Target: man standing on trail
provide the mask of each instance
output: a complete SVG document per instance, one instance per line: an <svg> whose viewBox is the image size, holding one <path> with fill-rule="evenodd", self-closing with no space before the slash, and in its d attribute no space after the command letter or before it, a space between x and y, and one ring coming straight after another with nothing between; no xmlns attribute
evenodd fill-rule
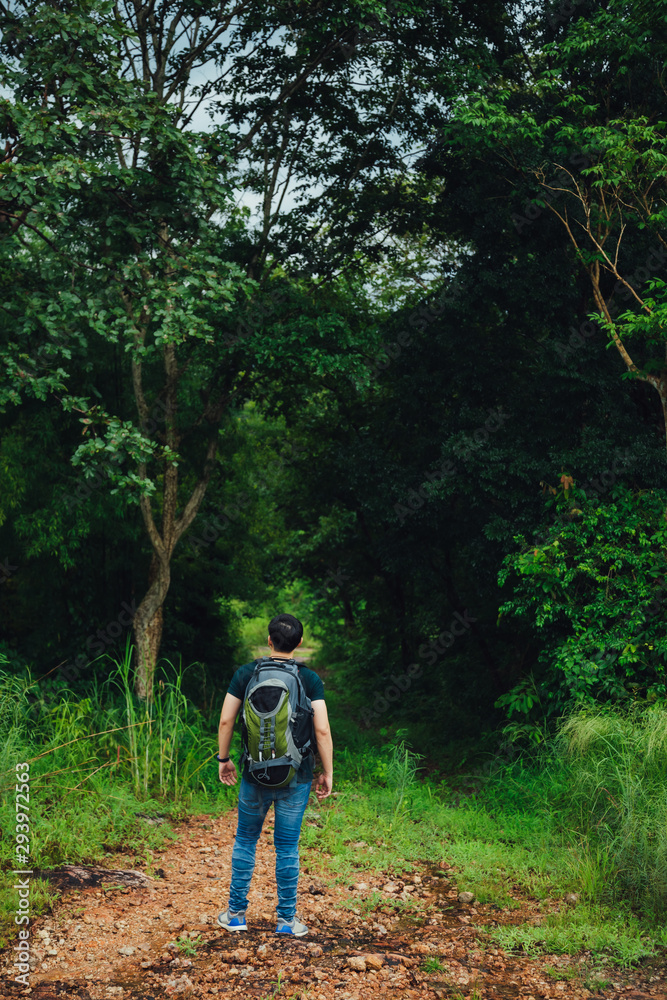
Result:
<svg viewBox="0 0 667 1000"><path fill-rule="evenodd" d="M299 870L299 840L303 816L307 805L313 780L313 751L304 756L290 783L268 788L251 774L248 752L243 755L243 771L239 796L237 830L233 848L231 883L228 909L217 916L218 924L230 931L247 930L245 915L248 903L247 897L254 868L256 847L266 814L273 802L275 814L274 842L276 854L276 880L278 896L276 933L290 934L301 938L309 929L295 916ZM333 773L333 747L322 682L316 673L298 664L298 676L303 692L312 704L312 724L323 771L315 781L315 794L320 801L331 794ZM233 785L237 782L237 769L229 754L234 723L246 699L246 693L257 681L257 662L242 665L235 671L222 706L219 728L219 778L224 784ZM268 644L271 651L270 657L260 662L274 678L265 683L278 688L280 673L296 672L291 653L302 643L303 625L291 614L279 614L269 622ZM271 763L268 759L263 765L269 770ZM269 739L261 729L261 740ZM282 670L281 661L289 661Z"/></svg>

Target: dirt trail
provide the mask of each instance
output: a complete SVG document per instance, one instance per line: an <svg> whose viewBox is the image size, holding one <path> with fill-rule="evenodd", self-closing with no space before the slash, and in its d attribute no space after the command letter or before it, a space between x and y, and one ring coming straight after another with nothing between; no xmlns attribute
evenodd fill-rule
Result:
<svg viewBox="0 0 667 1000"><path fill-rule="evenodd" d="M13 982L11 948L2 957L1 998L29 996L35 1000L70 997L80 1000L162 1000L167 997L267 998L275 996L313 1000L365 1000L372 997L501 1000L552 998L575 1000L589 996L622 997L632 1000L665 997L664 980L655 967L640 974L611 973L612 984L595 995L571 980L556 981L544 968L574 964L552 955L536 960L511 957L496 949L481 946L480 935L493 920L536 921L541 917L529 901L521 910L504 913L493 907L459 903L456 886L447 873L426 865L408 881L363 875L355 886L330 884L324 858L303 858L298 911L312 931L307 938L291 940L276 936L271 813L258 846L258 860L251 893L247 933L230 934L215 924L217 913L226 906L235 812L216 817L195 817L178 828L179 840L153 856L157 875L148 888L113 889L93 888L63 894L52 915L33 921L31 943L34 965L28 989ZM375 889L388 901L399 899L414 904L402 920L377 910L365 916L362 904ZM357 913L341 905L351 901Z"/></svg>

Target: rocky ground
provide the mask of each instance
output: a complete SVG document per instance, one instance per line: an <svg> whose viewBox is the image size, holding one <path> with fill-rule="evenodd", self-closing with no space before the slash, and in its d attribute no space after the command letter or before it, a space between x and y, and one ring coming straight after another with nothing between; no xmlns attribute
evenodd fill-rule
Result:
<svg viewBox="0 0 667 1000"><path fill-rule="evenodd" d="M371 997L500 1000L549 998L620 997L636 1000L667 996L663 969L654 963L630 974L607 969L605 986L586 988L585 959L546 955L538 959L508 956L484 939L490 925L505 921L540 921L545 913L530 899L509 912L478 904L458 892L451 869L426 865L407 882L377 875L347 886L333 883L324 860L311 854L302 864L299 914L312 930L308 937L292 940L276 936L271 813L261 838L248 918L248 933L229 934L215 923L217 913L225 907L235 819L233 812L217 817L192 818L178 829L179 839L154 857L143 886L119 889L111 883L76 891L64 891L52 914L35 920L32 927L30 988L13 982L11 947L2 956L1 998L29 996L35 1000L69 997L85 1000L162 1000L167 997L296 998L311 1000L364 1000Z"/></svg>

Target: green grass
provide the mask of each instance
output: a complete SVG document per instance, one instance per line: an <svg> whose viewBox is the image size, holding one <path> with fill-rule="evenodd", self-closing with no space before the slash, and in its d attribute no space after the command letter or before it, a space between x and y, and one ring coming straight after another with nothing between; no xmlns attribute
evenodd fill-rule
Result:
<svg viewBox="0 0 667 1000"><path fill-rule="evenodd" d="M423 962L422 971L428 974L445 971L445 967L437 957L430 957Z"/></svg>
<svg viewBox="0 0 667 1000"><path fill-rule="evenodd" d="M544 970L549 976L557 980L566 981L576 980L581 978L581 970L574 966L565 966L559 969L549 965L545 965Z"/></svg>
<svg viewBox="0 0 667 1000"><path fill-rule="evenodd" d="M196 956L197 952L197 947L204 941L200 934L193 937L182 936L176 939L175 943L181 953L187 956Z"/></svg>
<svg viewBox="0 0 667 1000"><path fill-rule="evenodd" d="M549 915L540 926L526 925L497 927L488 931L489 939L509 952L519 950L529 955L544 954L576 954L582 952L609 956L616 964L627 967L637 963L640 959L654 955L661 942L660 935L651 936L638 918L630 912L616 913L604 907L582 904L573 909Z"/></svg>
<svg viewBox="0 0 667 1000"><path fill-rule="evenodd" d="M353 897L343 900L340 905L344 908L357 911L365 915L375 911L382 904L383 900L382 894L373 890L370 894L359 899Z"/></svg>
<svg viewBox="0 0 667 1000"><path fill-rule="evenodd" d="M584 959L580 959L576 964L564 964L558 968L551 965L544 965L543 971L557 981L574 982L593 992L607 988L612 982L600 967L599 963Z"/></svg>
<svg viewBox="0 0 667 1000"><path fill-rule="evenodd" d="M396 786L384 758L394 754L402 759L406 749L400 746L384 754L378 751L376 761L367 753L368 776L359 773L359 761L355 762L353 775L341 788L333 806L322 810L317 826L304 825L302 842L327 853L327 867L342 881L359 876L361 870L374 870L396 875L409 874L416 863L446 861L457 868L457 889L472 891L478 900L504 906L516 905L515 894L520 893L546 898L556 891L563 894L578 887L573 875L570 853L545 825L541 816L494 814L473 800L455 806L449 803L448 791L413 779L407 788L401 780ZM362 840L369 846L362 852L353 846Z"/></svg>
<svg viewBox="0 0 667 1000"><path fill-rule="evenodd" d="M464 797L444 783L418 780L418 757L412 756L400 737L381 747L359 740L337 754L336 777L337 797L321 810L311 809L302 837L312 867L342 883L362 880L365 872L408 878L415 866L448 862L451 891L470 890L478 901L511 910L528 901L559 901L574 892L578 901L546 916L541 925L488 927L487 939L509 950L568 954L591 953L626 967L667 947L667 933L659 917L667 911L667 892L662 889L662 812L667 786L658 756L664 751L661 709L631 718L619 716L611 725L592 727L589 715L570 718L555 741L530 760L526 758L473 783L476 793ZM418 906L373 895L362 901L348 900L347 905L365 913ZM600 752L599 730L604 731L606 753ZM456 899L442 896L442 905L455 905ZM367 846L361 850L354 845L362 840Z"/></svg>
<svg viewBox="0 0 667 1000"><path fill-rule="evenodd" d="M263 1000L270 1000L281 995L284 985L285 985L282 979L282 974L279 970L276 981L271 983L272 988L271 992L261 999ZM296 996L301 994L292 994L288 997L285 997L285 1000L296 1000Z"/></svg>

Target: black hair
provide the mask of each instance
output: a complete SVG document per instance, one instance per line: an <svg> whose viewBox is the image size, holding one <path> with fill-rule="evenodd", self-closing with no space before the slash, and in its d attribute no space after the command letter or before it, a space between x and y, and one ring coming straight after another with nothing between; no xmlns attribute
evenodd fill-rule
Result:
<svg viewBox="0 0 667 1000"><path fill-rule="evenodd" d="M276 652L286 653L292 651L297 647L303 636L303 627L301 622L291 614L284 613L275 616L270 622L268 627L269 635Z"/></svg>

